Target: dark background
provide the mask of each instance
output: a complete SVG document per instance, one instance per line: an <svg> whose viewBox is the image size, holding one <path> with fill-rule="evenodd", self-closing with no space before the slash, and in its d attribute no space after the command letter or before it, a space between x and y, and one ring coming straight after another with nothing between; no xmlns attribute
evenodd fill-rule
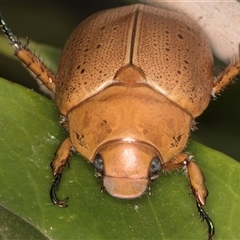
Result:
<svg viewBox="0 0 240 240"><path fill-rule="evenodd" d="M58 1L54 0L48 1L31 0L25 1L0 0L0 10L5 20L16 36L27 37L41 43L45 43L62 49L65 42L70 33L78 24L82 20L94 12L104 9L124 5L133 1L91 1L87 0L69 1ZM231 86L218 97L217 101L211 101L210 105L203 115L197 119L198 124L197 126L199 130L192 133L192 138L197 140L208 146L219 150L233 157L240 161L240 81L236 81L236 83ZM38 88L26 70L18 62L10 60L6 57L0 56L0 76L15 82L21 82L21 84L31 88ZM216 69L221 69L221 63L216 61Z"/></svg>

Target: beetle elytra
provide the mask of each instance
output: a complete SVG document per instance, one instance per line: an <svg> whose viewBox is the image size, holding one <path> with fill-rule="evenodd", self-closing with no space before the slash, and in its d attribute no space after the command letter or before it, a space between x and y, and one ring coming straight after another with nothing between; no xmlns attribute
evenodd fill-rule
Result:
<svg viewBox="0 0 240 240"><path fill-rule="evenodd" d="M182 168L186 169L193 194L196 200L198 210L208 225L208 239L212 239L214 234L214 227L212 221L203 208L208 194L202 172L190 155L184 152L191 129L194 128L194 119L202 113L208 105L211 97L216 95L238 75L240 70L240 58L232 63L215 79L213 75L213 62L212 53L206 37L198 26L188 18L180 14L141 4L137 4L103 11L90 16L75 29L67 41L63 51L57 74L53 74L27 47L22 45L18 39L10 30L0 15L0 23L3 31L13 47L16 55L49 89L55 93L55 101L61 115L61 121L70 134L59 147L51 164L55 178L50 191L51 201L61 207L66 207L65 200L59 200L56 195L56 191L59 185L64 167L68 164L70 152L74 149L94 165L97 175L102 181L102 190L106 189L108 193L117 198L130 199L141 196L146 190L151 193L150 183L155 179L161 171L170 171Z"/></svg>

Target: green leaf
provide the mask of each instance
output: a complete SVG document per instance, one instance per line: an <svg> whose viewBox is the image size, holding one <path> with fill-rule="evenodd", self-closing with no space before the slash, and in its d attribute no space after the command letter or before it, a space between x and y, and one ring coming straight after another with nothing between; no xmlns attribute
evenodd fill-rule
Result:
<svg viewBox="0 0 240 240"><path fill-rule="evenodd" d="M145 194L140 198L133 200L121 200L113 198L106 193L100 194L100 183L94 175L93 167L78 155L74 154L70 162L71 168L64 170L62 182L58 195L63 198L69 196L69 207L64 209L52 205L49 195L49 189L53 178L49 166L58 145L67 135L61 129L58 124L58 112L53 102L30 90L5 80L0 80L0 104L1 108L0 123L0 164L1 168L0 177L0 211L6 213L3 218L1 213L0 224L1 228L0 236L9 239L18 238L13 236L20 236L26 239L32 238L43 239L47 238L52 239L200 239L207 239L207 224L200 221L193 196L189 195L189 188L187 178L182 173L162 175L152 185L153 196ZM237 162L222 154L190 140L187 150L193 154L197 162L204 172L208 188L210 193L207 202L206 210L214 222L216 229L216 239L240 239L239 221L240 211L239 205L240 199L239 185L240 181L240 166ZM27 229L24 233L23 229Z"/></svg>

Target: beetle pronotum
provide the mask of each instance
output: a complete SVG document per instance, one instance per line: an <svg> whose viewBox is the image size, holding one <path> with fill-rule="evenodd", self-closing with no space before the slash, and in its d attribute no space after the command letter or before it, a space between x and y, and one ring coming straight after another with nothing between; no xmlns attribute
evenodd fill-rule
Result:
<svg viewBox="0 0 240 240"><path fill-rule="evenodd" d="M61 122L69 132L69 136L60 145L51 164L55 178L50 191L51 201L61 207L65 207L67 199L60 201L56 195L64 167L68 164L69 155L73 148L94 165L97 175L102 181L102 192L105 188L113 197L128 199L139 197L147 190L151 193L150 184L158 175L160 171L169 171L182 168L186 169L192 191L195 197L198 210L208 225L209 239L213 239L214 229L212 221L203 208L208 194L202 172L191 156L184 151L191 129L194 125L194 119L202 113L208 105L211 97L216 95L238 75L240 70L240 58L232 63L214 80L212 54L207 39L199 27L188 18L180 14L140 4L103 11L90 16L77 27L68 39L63 51L58 71L55 76L29 49L27 45L22 45L18 39L9 29L0 15L0 23L3 31L14 49L16 55L55 95L55 101L61 115Z"/></svg>

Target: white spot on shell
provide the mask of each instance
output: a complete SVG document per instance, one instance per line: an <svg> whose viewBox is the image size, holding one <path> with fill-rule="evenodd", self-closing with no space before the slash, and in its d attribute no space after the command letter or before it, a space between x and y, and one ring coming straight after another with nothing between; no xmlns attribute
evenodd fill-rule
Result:
<svg viewBox="0 0 240 240"><path fill-rule="evenodd" d="M127 137L125 138L123 138L122 141L130 143L135 142L135 139Z"/></svg>

